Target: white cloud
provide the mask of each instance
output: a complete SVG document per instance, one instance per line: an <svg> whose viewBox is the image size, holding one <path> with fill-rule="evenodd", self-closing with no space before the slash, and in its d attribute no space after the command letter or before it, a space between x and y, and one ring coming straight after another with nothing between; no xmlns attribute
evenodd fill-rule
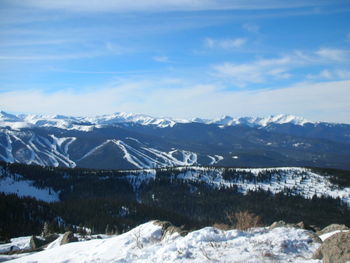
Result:
<svg viewBox="0 0 350 263"><path fill-rule="evenodd" d="M326 59L340 62L345 60L349 52L350 51L345 50L329 48L322 48L315 52L315 54L316 54L322 58Z"/></svg>
<svg viewBox="0 0 350 263"><path fill-rule="evenodd" d="M284 56L276 59L263 59L259 60L249 63L244 64L224 63L213 66L215 73L218 77L231 80L235 84L241 87L245 86L249 83L262 83L271 77L277 79L283 79L288 78L292 75L287 72L287 68L291 66L295 61L290 56Z"/></svg>
<svg viewBox="0 0 350 263"><path fill-rule="evenodd" d="M250 83L267 83L272 79L287 79L293 76L288 71L293 69L316 65L326 65L335 64L335 65L346 62L347 56L350 52L348 50L328 49L320 49L312 53L308 54L298 50L277 58L261 59L256 60L249 63L241 63L241 64L226 62L212 66L215 75L223 79L229 80L239 87L244 87ZM328 69L315 75L313 74L309 74L305 77L308 79L320 79L318 78L327 79L346 79L347 73L346 71L330 72Z"/></svg>
<svg viewBox="0 0 350 263"><path fill-rule="evenodd" d="M169 58L166 56L155 56L154 55L153 60L157 62L164 63L169 62Z"/></svg>
<svg viewBox="0 0 350 263"><path fill-rule="evenodd" d="M225 49L238 48L242 46L246 43L247 40L244 38L225 39L220 39L206 38L204 42L205 42L205 46L208 48L221 48Z"/></svg>
<svg viewBox="0 0 350 263"><path fill-rule="evenodd" d="M72 91L62 91L48 94L40 91L18 91L1 93L0 109L19 112L56 113L71 115L91 115L109 113L118 111L139 112L159 116L169 116L181 118L203 117L212 118L222 114L237 116L262 116L281 113L288 113L303 116L312 120L333 121L350 123L350 112L348 100L350 96L350 80L316 83L302 83L293 86L277 89L250 90L230 91L221 86L206 84L191 85L183 81L160 79L161 80L132 82L128 81L117 83L101 89L91 89L83 93L76 93ZM169 88L161 88L165 86Z"/></svg>
<svg viewBox="0 0 350 263"><path fill-rule="evenodd" d="M329 79L327 80L334 79L339 79L341 80L350 79L350 71L348 70L339 69L333 70L323 69L320 73L316 74L309 74L305 77L308 79L316 80L321 79Z"/></svg>

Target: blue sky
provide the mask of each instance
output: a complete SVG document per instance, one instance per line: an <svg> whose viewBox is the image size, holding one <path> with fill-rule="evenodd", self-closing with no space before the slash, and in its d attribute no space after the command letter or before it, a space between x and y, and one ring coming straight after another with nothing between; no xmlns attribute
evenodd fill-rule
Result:
<svg viewBox="0 0 350 263"><path fill-rule="evenodd" d="M136 1L110 0L63 0L59 1L39 0L1 0L0 5L0 109L11 112L41 113L73 115L96 115L123 111L179 118L190 118L194 117L213 118L223 115L240 116L264 116L282 113L302 116L306 119L350 123L350 2L338 0L328 1L225 0L140 0Z"/></svg>

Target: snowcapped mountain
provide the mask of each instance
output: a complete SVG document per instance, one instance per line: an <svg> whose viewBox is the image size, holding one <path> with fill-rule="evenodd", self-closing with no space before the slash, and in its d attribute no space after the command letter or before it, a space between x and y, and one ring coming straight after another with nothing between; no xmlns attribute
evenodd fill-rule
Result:
<svg viewBox="0 0 350 263"><path fill-rule="evenodd" d="M172 127L176 124L182 123L198 123L222 125L226 126L241 125L247 125L253 127L265 127L271 124L284 124L289 123L302 126L306 123L313 123L301 117L297 117L292 115L284 115L282 114L263 118L259 117L247 117L235 118L228 116L224 116L220 118L211 120L207 119L195 118L190 120L167 118L157 118L142 114L137 114L121 112L107 115L103 115L92 117L77 117L58 115L42 115L24 114L14 115L1 111L0 114L0 125L3 127L9 126L13 129L25 128L34 126L39 127L53 127L65 129L73 129L85 131L88 131L95 127L99 127L124 123L131 123L143 125L152 125L161 128Z"/></svg>
<svg viewBox="0 0 350 263"><path fill-rule="evenodd" d="M350 165L348 161L350 157L350 125L344 124L312 123L302 118L289 115L280 115L264 118L234 118L227 116L214 120L193 119L192 121L167 118L155 118L141 114L118 113L93 117L74 117L58 115L14 115L4 112L0 112L0 160L11 162L49 166L126 169L189 165L242 166L256 167L284 166L318 166L350 169Z"/></svg>
<svg viewBox="0 0 350 263"><path fill-rule="evenodd" d="M302 126L307 123L314 123L301 117L291 115L287 115L279 114L279 115L264 117L265 118L259 117L246 117L234 118L230 116L222 116L221 118L212 120L194 119L195 122L199 122L209 124L213 124L226 126L241 125L246 125L252 127L265 127L272 124L291 124L298 125Z"/></svg>
<svg viewBox="0 0 350 263"><path fill-rule="evenodd" d="M117 113L92 117L77 117L58 115L42 115L24 114L14 115L1 111L0 114L0 126L8 126L14 129L33 127L56 127L56 128L76 130L89 131L93 128L100 128L98 127L124 123L131 123L143 125L153 125L160 128L171 127L178 123L187 123L191 121L168 118L155 118L147 115L141 114L124 113L124 112Z"/></svg>

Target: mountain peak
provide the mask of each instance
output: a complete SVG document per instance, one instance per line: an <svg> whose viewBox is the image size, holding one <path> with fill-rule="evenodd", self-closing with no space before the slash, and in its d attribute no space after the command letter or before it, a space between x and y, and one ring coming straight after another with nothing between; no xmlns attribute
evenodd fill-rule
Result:
<svg viewBox="0 0 350 263"><path fill-rule="evenodd" d="M95 127L125 123L133 123L143 125L153 125L161 128L172 127L178 123L189 123L191 122L207 124L213 124L222 126L245 125L252 127L265 127L272 124L283 124L290 123L296 125L303 125L311 122L301 117L290 115L281 114L277 115L273 115L266 117L240 117L234 118L230 116L226 115L216 119L209 119L195 118L191 120L177 119L166 117L153 117L145 114L121 112L116 112L112 114L108 114L89 117L76 117L60 115L46 115L24 114L15 115L0 111L0 126L8 126L15 128L32 126L47 127L55 127L65 129L83 130L88 131Z"/></svg>

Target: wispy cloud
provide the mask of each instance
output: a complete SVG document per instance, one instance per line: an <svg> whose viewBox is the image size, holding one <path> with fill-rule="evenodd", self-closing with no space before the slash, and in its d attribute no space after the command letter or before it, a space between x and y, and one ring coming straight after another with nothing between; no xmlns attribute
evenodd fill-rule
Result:
<svg viewBox="0 0 350 263"><path fill-rule="evenodd" d="M331 79L333 78L333 74L330 70L326 69L324 71L323 69L320 73L316 74L309 74L305 77L308 79Z"/></svg>
<svg viewBox="0 0 350 263"><path fill-rule="evenodd" d="M206 38L204 42L206 48L220 48L227 49L238 48L244 45L247 41L247 39L243 38L224 39L220 39Z"/></svg>
<svg viewBox="0 0 350 263"><path fill-rule="evenodd" d="M0 62L1 60L12 61L10 60L18 61L22 61L29 60L33 61L54 60L66 60L83 59L96 57L100 56L107 55L105 52L93 51L92 52L80 53L76 53L68 54L70 53L62 54L27 54L21 55L23 54L13 55L4 55L0 54Z"/></svg>
<svg viewBox="0 0 350 263"><path fill-rule="evenodd" d="M219 64L213 65L212 68L218 77L229 80L241 88L251 83L263 83L272 80L287 79L293 76L289 71L291 70L308 66L329 64L342 62L347 60L347 55L350 51L337 49L328 49L320 49L312 53L306 54L300 51L294 51L289 54L276 58L264 59L260 59L247 63L236 63L226 62ZM341 74L335 73L331 73L328 71L324 71L317 75L308 74L307 79L328 78L337 76L340 79L344 79Z"/></svg>
<svg viewBox="0 0 350 263"><path fill-rule="evenodd" d="M314 0L306 1L297 0L290 2L269 0L262 2L259 0L244 1L246 0L151 0L126 1L124 0L90 0L92 1L78 0L73 1L69 0L54 1L40 0L29 0L25 1L17 0L4 0L4 1L12 4L47 9L58 9L79 12L115 12L146 11L150 12L165 11L188 11L211 10L240 10L263 9L271 9L292 8L312 6L316 6L320 5L319 1Z"/></svg>
<svg viewBox="0 0 350 263"><path fill-rule="evenodd" d="M166 56L154 56L152 59L157 62L164 63L169 62L169 58Z"/></svg>
<svg viewBox="0 0 350 263"><path fill-rule="evenodd" d="M317 74L309 74L305 77L308 79L314 80L318 80L327 79L327 80L334 79L350 79L350 71L348 70L339 69L333 70L325 69L323 70Z"/></svg>
<svg viewBox="0 0 350 263"><path fill-rule="evenodd" d="M316 83L302 83L277 89L228 91L217 85L209 84L200 84L190 85L186 82L161 79L160 80L135 82L127 81L114 84L104 88L92 88L82 93L78 93L70 90L47 93L38 90L6 92L1 94L2 99L0 105L2 109L19 112L56 113L82 115L91 115L109 113L117 111L140 112L157 116L162 115L181 118L204 117L214 118L219 114L227 114L237 116L247 115L258 116L280 113L289 113L303 116L312 120L334 121L350 123L350 111L348 104L350 80ZM161 87L170 82L171 87L165 89Z"/></svg>
<svg viewBox="0 0 350 263"><path fill-rule="evenodd" d="M264 59L255 61L251 63L240 64L236 64L227 62L226 63L218 64L213 66L215 73L218 77L227 78L234 82L237 86L244 87L250 83L261 83L272 77L273 78L282 79L289 78L290 74L286 71L291 65L293 63L293 59L289 56L285 56L275 59Z"/></svg>
<svg viewBox="0 0 350 263"><path fill-rule="evenodd" d="M74 42L73 40L63 39L48 39L44 40L35 40L17 41L13 41L15 40L9 41L3 41L0 43L0 47L17 47L36 46L53 46L65 44Z"/></svg>
<svg viewBox="0 0 350 263"><path fill-rule="evenodd" d="M323 58L335 61L345 61L349 53L349 51L345 50L329 48L322 48L315 52L318 56L319 56Z"/></svg>

